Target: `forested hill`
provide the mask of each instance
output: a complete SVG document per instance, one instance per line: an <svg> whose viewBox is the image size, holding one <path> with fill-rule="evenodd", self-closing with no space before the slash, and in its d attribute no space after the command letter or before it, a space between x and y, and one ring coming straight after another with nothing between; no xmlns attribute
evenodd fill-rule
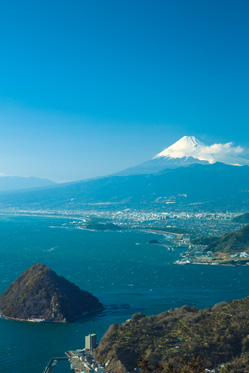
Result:
<svg viewBox="0 0 249 373"><path fill-rule="evenodd" d="M249 213L246 213L235 217L233 220L234 222L244 224L249 224Z"/></svg>
<svg viewBox="0 0 249 373"><path fill-rule="evenodd" d="M249 225L247 225L242 228L236 231L226 233L218 237L214 237L194 239L192 242L193 244L202 245L207 245L206 251L212 251L213 253L228 254L236 254L246 252L249 254Z"/></svg>
<svg viewBox="0 0 249 373"><path fill-rule="evenodd" d="M99 310L103 308L102 304L91 293L82 290L77 286L56 273L41 263L32 266L20 275L5 291L0 298L0 314L6 318L22 320L36 320L60 322L68 322L80 317L85 313Z"/></svg>
<svg viewBox="0 0 249 373"><path fill-rule="evenodd" d="M249 371L249 297L240 300L236 300L226 303L217 304L212 308L201 310L194 307L184 306L178 309L172 309L156 316L146 317L142 314L134 314L132 319L124 324L116 324L112 325L102 339L97 350L97 359L103 363L108 363L109 367L121 364L115 371L120 372L130 371L139 365L143 367L143 371L184 372L204 372L204 368L218 368L220 372L232 373ZM197 366L188 370L183 370L192 364ZM222 369L220 364L226 364Z"/></svg>

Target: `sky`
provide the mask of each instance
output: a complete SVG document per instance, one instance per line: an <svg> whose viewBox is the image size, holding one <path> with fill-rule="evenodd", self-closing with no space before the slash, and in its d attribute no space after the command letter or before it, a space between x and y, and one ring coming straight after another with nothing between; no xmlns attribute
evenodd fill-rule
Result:
<svg viewBox="0 0 249 373"><path fill-rule="evenodd" d="M237 146L249 147L249 0L152 0L73 0L69 1L45 0L10 0L1 2L0 8L0 175L12 175L46 177L59 182L77 180L110 174L150 159L184 135L199 137L208 144L232 142Z"/></svg>

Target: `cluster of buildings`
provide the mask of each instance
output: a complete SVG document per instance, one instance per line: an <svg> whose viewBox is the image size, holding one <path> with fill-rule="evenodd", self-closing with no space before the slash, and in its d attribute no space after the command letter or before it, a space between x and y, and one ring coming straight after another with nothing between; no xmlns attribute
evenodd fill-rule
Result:
<svg viewBox="0 0 249 373"><path fill-rule="evenodd" d="M233 218L238 214L227 212L196 212L183 211L179 212L173 211L153 211L130 209L123 209L125 210L113 211L102 211L94 210L91 212L85 212L85 215L81 217L83 223L93 217L96 219L105 219L127 229L146 228L168 228L180 229L191 232L195 235L200 237L217 236L236 229L240 228L242 224L234 223Z"/></svg>
<svg viewBox="0 0 249 373"><path fill-rule="evenodd" d="M66 355L69 357L71 368L75 373L106 373L105 369L101 364L96 362L95 357L95 352L97 345L97 338L96 334L89 334L89 335L85 337L85 348L81 350L71 351L66 352Z"/></svg>
<svg viewBox="0 0 249 373"><path fill-rule="evenodd" d="M45 367L44 373L56 373L60 371L60 367L58 367L58 362L63 362L64 366L64 370L63 371L67 370L66 365L69 369L68 361L70 364L71 371L73 371L76 373L102 373L113 372L110 369L106 370L100 363L96 362L95 357L95 353L97 346L97 338L96 334L90 334L85 337L85 349L79 349L75 351L69 351L65 352L67 357L53 357L50 361L46 368Z"/></svg>
<svg viewBox="0 0 249 373"><path fill-rule="evenodd" d="M178 211L173 208L167 211L162 209L158 210L146 210L131 208L125 208L121 210L103 209L94 208L94 205L91 210L64 210L50 211L36 210L30 211L12 209L8 212L25 215L60 216L66 217L74 219L73 224L80 224L84 226L84 224L92 219L99 220L106 219L106 221L112 222L124 228L130 229L143 228L174 228L183 229L191 232L198 236L204 237L213 236L217 236L230 231L240 228L241 224L233 222L233 218L238 214L227 211L226 212L192 211L188 209L188 211Z"/></svg>

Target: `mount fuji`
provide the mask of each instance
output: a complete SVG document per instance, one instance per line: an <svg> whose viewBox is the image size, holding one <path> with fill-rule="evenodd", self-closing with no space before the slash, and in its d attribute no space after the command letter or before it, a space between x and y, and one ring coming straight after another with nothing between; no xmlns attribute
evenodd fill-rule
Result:
<svg viewBox="0 0 249 373"><path fill-rule="evenodd" d="M153 174L161 171L165 169L172 169L180 167L187 167L193 164L201 164L206 165L213 164L217 162L223 163L228 165L239 166L249 165L249 159L241 157L244 152L245 152L243 148L239 146L235 147L232 142L223 144L219 144L207 145L194 136L185 136L158 154L151 160L142 163L136 166L129 168L117 173L114 175L122 176L140 174Z"/></svg>

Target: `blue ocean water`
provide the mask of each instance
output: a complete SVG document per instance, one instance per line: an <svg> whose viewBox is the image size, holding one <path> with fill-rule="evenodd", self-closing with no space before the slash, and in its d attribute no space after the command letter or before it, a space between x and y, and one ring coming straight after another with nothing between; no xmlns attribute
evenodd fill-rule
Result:
<svg viewBox="0 0 249 373"><path fill-rule="evenodd" d="M4 291L21 273L35 263L41 262L79 286L97 296L106 307L105 311L68 324L31 323L11 321L0 319L0 372L42 372L52 356L63 356L65 351L84 347L84 336L90 333L96 333L99 340L110 325L116 322L123 322L139 310L147 315L159 313L171 308L187 304L202 308L213 305L218 302L239 298L249 295L249 268L208 266L198 265L180 266L170 265L180 256L181 248L169 253L165 247L147 244L150 239L161 239L160 235L135 231L106 232L82 230L79 222L64 218L12 216L0 216L0 294Z"/></svg>

